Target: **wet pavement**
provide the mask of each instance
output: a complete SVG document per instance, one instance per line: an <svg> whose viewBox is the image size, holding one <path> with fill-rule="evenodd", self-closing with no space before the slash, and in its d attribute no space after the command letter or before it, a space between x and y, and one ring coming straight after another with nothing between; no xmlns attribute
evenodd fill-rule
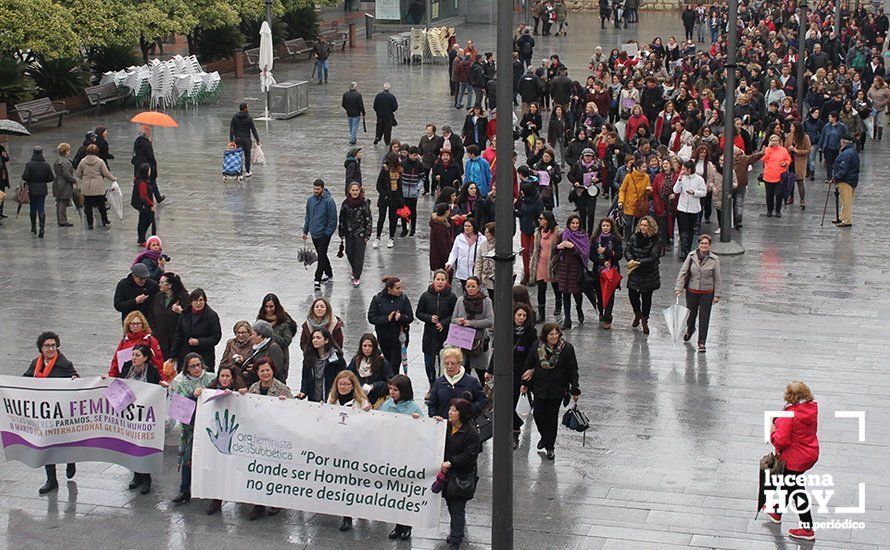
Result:
<svg viewBox="0 0 890 550"><path fill-rule="evenodd" d="M735 234L747 253L723 259L724 298L713 310L707 354L671 342L660 312L675 301L671 290L679 264L666 256L662 265L662 289L655 293L650 337L630 328L631 311L624 293L618 294L613 331L600 331L588 306L588 322L567 333L580 352L582 400L592 424L583 447L581 435L561 428L554 462L545 461L533 450L538 438L527 425L514 458L516 547L574 549L795 548L783 534L797 523L789 513L784 528L754 520L757 459L769 449L763 440L763 411L781 408L785 383L799 378L810 384L820 405L821 458L812 472L832 475L837 486L829 507L856 505L858 483L866 483L865 514L815 513L816 520L849 519L865 522L865 529L821 529L818 548L879 548L890 534L887 459L890 409L885 398L890 300L890 255L880 216L890 157L887 145L868 142L851 230L819 226L825 184L807 182L809 209L792 208L782 219L765 218L764 189L754 184L749 191L743 232ZM352 79L359 81L369 113L374 94L389 80L400 103L395 137L417 142L427 121L461 127L464 115L449 100L444 67L388 65L386 37L378 35L372 43L332 55L330 84L311 87L311 111L292 120L258 124L268 163L241 185L223 185L220 168L230 115L244 97L255 115L262 110L256 78L227 80L220 105L173 111L181 127L155 132L161 187L169 199L160 207L159 233L188 289L203 287L222 321L225 339L237 319L253 319L265 292L276 292L288 310L301 322L312 300L312 274L296 262L305 201L315 177L326 179L339 205L348 132L339 97ZM352 532L340 533L336 517L290 511L259 522L247 522L247 507L226 503L222 516L206 517L200 500L175 508L170 502L177 489L175 434L169 435L165 474L157 476L153 494L144 498L126 490L129 473L119 466L80 464L76 479L46 498L36 495L44 474L15 463L0 464L0 547L228 548L259 543L321 548L409 547L386 539L390 526L358 520ZM65 352L83 376L104 373L120 336L119 315L112 309L113 288L135 258L135 215L127 206L123 223L115 221L110 229L57 228L50 214L46 240L39 241L28 232L27 213L0 226L0 374L20 374L34 355L33 340L42 329L59 331ZM394 249L368 250L362 286L350 287L346 259L333 259L335 278L323 291L345 322L348 353L367 329L366 309L382 274L400 275L413 305L428 283L426 225L422 222L416 239L398 240ZM89 114L66 118L62 129L41 127L31 139L15 139L10 145L12 174L18 175L33 143L51 152L61 140L77 146L86 130L101 123L110 127L111 167L129 193L130 151L136 128L127 122L135 110L109 110L98 119ZM538 39L537 59L558 51L573 75L584 75L592 47L601 43L607 50L626 38L682 35L678 15L645 14L639 29L600 32L591 15L571 17L570 37ZM468 508L468 548L486 548L490 543L490 447L480 457L480 489ZM365 183L373 185L384 148L371 146L372 134L361 134ZM410 358L415 390L422 395L426 385L419 345L421 326L415 323ZM474 39L482 52L494 49L494 29L479 25L458 28L459 40ZM439 530L415 530L412 547L437 548L448 531L445 509ZM278 81L308 78L313 67L305 61L275 65ZM856 421L833 416L844 409L866 411L865 443L859 441ZM421 199L422 214L431 210L432 200Z"/></svg>

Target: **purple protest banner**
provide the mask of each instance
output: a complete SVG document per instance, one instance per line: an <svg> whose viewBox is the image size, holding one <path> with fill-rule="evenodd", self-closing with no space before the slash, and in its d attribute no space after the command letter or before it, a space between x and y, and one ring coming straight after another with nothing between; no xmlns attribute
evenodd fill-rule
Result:
<svg viewBox="0 0 890 550"><path fill-rule="evenodd" d="M127 384L118 378L114 378L106 389L103 396L108 400L114 410L118 411L122 411L136 401L136 396Z"/></svg>
<svg viewBox="0 0 890 550"><path fill-rule="evenodd" d="M450 324L447 338L445 342L446 345L450 345L464 349L469 350L473 349L473 344L476 333L476 329L455 324Z"/></svg>
<svg viewBox="0 0 890 550"><path fill-rule="evenodd" d="M169 395L168 417L169 417L183 424L191 424L192 419L196 406L196 402L190 399L177 394L173 393Z"/></svg>

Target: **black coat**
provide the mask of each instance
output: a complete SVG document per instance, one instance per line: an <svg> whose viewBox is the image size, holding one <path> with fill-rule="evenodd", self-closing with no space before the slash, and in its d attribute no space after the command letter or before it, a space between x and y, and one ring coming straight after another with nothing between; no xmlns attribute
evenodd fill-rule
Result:
<svg viewBox="0 0 890 550"><path fill-rule="evenodd" d="M157 368L151 362L147 362L145 367L146 369L145 382L151 384L159 384L161 380L161 376ZM132 365L132 361L128 361L121 367L119 378L127 378Z"/></svg>
<svg viewBox="0 0 890 550"><path fill-rule="evenodd" d="M456 134L453 131L448 138L443 137L443 144L445 139L449 141L451 148L452 157L453 162L463 166L464 149L461 138ZM441 145L440 147L436 152L437 157L442 149Z"/></svg>
<svg viewBox="0 0 890 550"><path fill-rule="evenodd" d="M156 182L157 176L157 162L154 155L152 142L145 135L139 135L134 142L133 154L131 162L134 166L134 176L137 175L139 167L143 164L149 164L151 171L150 178L152 183Z"/></svg>
<svg viewBox="0 0 890 550"><path fill-rule="evenodd" d="M59 351L57 351L58 357L54 366L48 377L51 378L69 378L79 376L72 363ZM23 375L25 377L33 377L37 362L37 358L33 359L28 368Z"/></svg>
<svg viewBox="0 0 890 550"><path fill-rule="evenodd" d="M173 305L177 303L186 311L190 306L188 293L183 292L179 297L174 296L172 301L167 305L166 296L159 291L151 300L148 318L152 333L157 340L164 357L170 357L174 339L181 315L171 309Z"/></svg>
<svg viewBox="0 0 890 550"><path fill-rule="evenodd" d="M424 328L422 340L422 351L426 354L438 353L443 347L457 300L457 298L449 285L441 292L436 292L431 286L419 298L415 314L416 318L424 323ZM437 330L431 319L433 315L437 315L444 328L441 332Z"/></svg>
<svg viewBox="0 0 890 550"><path fill-rule="evenodd" d="M171 356L177 359L181 367L185 355L192 352L198 353L202 358L208 370L213 371L216 365L215 356L215 347L220 341L222 336L220 322L218 314L206 304L203 312L197 316L193 315L190 308L185 309L181 315L174 340ZM198 345L192 346L187 342L191 338L198 339Z"/></svg>
<svg viewBox="0 0 890 550"><path fill-rule="evenodd" d="M517 335L515 328L512 336L513 340L513 380L514 384L521 384L521 377L524 372L534 366L534 361L536 357L538 340L537 335L533 326L526 328L521 335ZM493 374L493 361L487 369L488 373Z"/></svg>
<svg viewBox="0 0 890 550"><path fill-rule="evenodd" d="M392 93L384 90L377 94L374 100L373 107L378 119L393 119L398 107L397 99Z"/></svg>
<svg viewBox="0 0 890 550"><path fill-rule="evenodd" d="M462 172L461 166L453 160L449 166L445 167L440 159L433 166L431 173L431 179L434 189L441 189L449 186L457 189L461 186Z"/></svg>
<svg viewBox="0 0 890 550"><path fill-rule="evenodd" d="M363 116L366 114L361 93L356 90L349 90L343 94L341 104L342 107L346 112L347 117L352 117Z"/></svg>
<svg viewBox="0 0 890 550"><path fill-rule="evenodd" d="M476 145L482 150L486 147L487 140L486 131L488 122L488 118L484 116L477 118L474 125L474 115L471 113L466 116L462 131L465 146Z"/></svg>
<svg viewBox="0 0 890 550"><path fill-rule="evenodd" d="M381 364L379 370L367 377L360 376L355 358L352 359L347 367L348 370L354 373L359 380L362 386L367 385L373 386L370 391L366 392L370 403L374 405L380 398L388 396L388 382L394 375L393 369L387 359L380 357Z"/></svg>
<svg viewBox="0 0 890 550"><path fill-rule="evenodd" d="M55 181L55 176L52 167L44 158L42 152L34 152L30 161L26 163L21 179L28 184L28 193L36 196L41 195L46 196L49 191L49 184Z"/></svg>
<svg viewBox="0 0 890 550"><path fill-rule="evenodd" d="M532 391L536 399L547 399L552 400L563 399L566 394L580 395L578 365L574 348L571 343L566 342L564 348L558 357L556 365L551 365L549 369L542 368L538 350L534 350L530 367L535 371L530 381L522 383Z"/></svg>
<svg viewBox="0 0 890 550"><path fill-rule="evenodd" d="M478 379L466 373L453 387L444 375L435 380L430 390L430 396L428 402L428 413L430 417L439 416L446 419L450 401L455 398L465 398L473 404L475 412L481 412L487 403L487 399Z"/></svg>
<svg viewBox="0 0 890 550"><path fill-rule="evenodd" d="M253 120L249 113L244 111L239 111L231 118L229 133L230 140L234 141L235 139L250 140L252 135L256 142L260 140Z"/></svg>
<svg viewBox="0 0 890 550"><path fill-rule="evenodd" d="M385 166L380 170L376 184L376 189L378 193L378 198L377 205L379 209L386 206L391 206L396 209L400 208L404 202L402 190L402 180L400 175L395 191L391 189L391 184L390 171Z"/></svg>
<svg viewBox="0 0 890 550"><path fill-rule="evenodd" d="M476 471L477 465L477 458L481 451L482 442L480 436L474 427L468 423L464 423L454 434L449 425L446 430L446 439L444 460L451 463L451 468L457 473L471 473Z"/></svg>
<svg viewBox="0 0 890 550"><path fill-rule="evenodd" d="M372 214L370 206L370 200L364 199L360 206L354 208L349 205L349 199L345 199L341 206L339 214L338 234L341 239L348 237L356 237L368 239L372 233Z"/></svg>
<svg viewBox="0 0 890 550"><path fill-rule="evenodd" d="M556 103L564 105L568 105L571 98L571 94L572 80L567 76L558 76L551 81L550 88L553 100Z"/></svg>
<svg viewBox="0 0 890 550"><path fill-rule="evenodd" d="M519 79L518 91L524 103L540 102L544 91L544 85L540 78L535 75L530 73L527 73Z"/></svg>
<svg viewBox="0 0 890 550"><path fill-rule="evenodd" d="M134 281L132 275L128 275L117 284L114 296L114 308L121 313L121 319L123 320L129 312L140 310L148 319L150 316L150 310L153 297L159 292L159 286L157 282L151 279L147 279L144 286L140 287ZM135 298L142 294L146 294L150 297L138 305Z"/></svg>
<svg viewBox="0 0 890 550"><path fill-rule="evenodd" d="M633 259L639 261L640 265L627 275L627 288L639 291L653 291L660 288L660 281L659 266L660 258L658 248L658 235L651 237L636 233L625 241L625 248L624 253L625 259L629 261Z"/></svg>
<svg viewBox="0 0 890 550"><path fill-rule="evenodd" d="M325 363L324 374L324 395L320 396L315 395L315 381L313 375L313 369L315 368L314 359L309 358L308 354L304 354L301 382L301 388L300 393L305 394L307 400L314 402L326 402L329 393L332 387L334 379L338 373L346 369L346 364L341 352L339 350L335 350L336 359L329 358Z"/></svg>
<svg viewBox="0 0 890 550"><path fill-rule="evenodd" d="M347 195L348 193L348 186L352 183L359 183L360 185L363 183L362 179L360 159L349 157L344 161L345 177L345 183L347 187Z"/></svg>
<svg viewBox="0 0 890 550"><path fill-rule="evenodd" d="M106 165L110 170L109 160L113 160L115 158L113 154L110 153L110 148L108 143L106 139L98 135L95 142L98 147L99 151L97 156L104 161L105 161Z"/></svg>
<svg viewBox="0 0 890 550"><path fill-rule="evenodd" d="M396 297L386 291L382 291L373 297L368 310L368 322L374 326L381 348L384 349L398 340L401 327L405 329L406 334L411 323L414 319L413 312L408 297L403 293ZM401 316L398 321L390 321L387 316L394 311L399 311Z"/></svg>

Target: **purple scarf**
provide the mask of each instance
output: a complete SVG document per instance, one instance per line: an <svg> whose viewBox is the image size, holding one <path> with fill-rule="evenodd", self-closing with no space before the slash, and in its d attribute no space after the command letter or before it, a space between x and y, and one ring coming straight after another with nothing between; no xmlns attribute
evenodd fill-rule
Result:
<svg viewBox="0 0 890 550"><path fill-rule="evenodd" d="M162 253L161 251L157 251L146 249L137 256L135 260L131 266L141 262L146 258L151 260L156 266L161 257Z"/></svg>
<svg viewBox="0 0 890 550"><path fill-rule="evenodd" d="M588 234L584 230L574 231L569 229L565 229L562 234L562 239L572 243L580 255L582 266L586 268L589 262L590 250L590 242Z"/></svg>

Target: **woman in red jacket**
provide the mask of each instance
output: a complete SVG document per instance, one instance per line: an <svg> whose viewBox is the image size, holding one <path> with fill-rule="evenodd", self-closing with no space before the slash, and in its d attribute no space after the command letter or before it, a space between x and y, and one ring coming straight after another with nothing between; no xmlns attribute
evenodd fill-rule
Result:
<svg viewBox="0 0 890 550"><path fill-rule="evenodd" d="M158 371L163 373L163 356L158 341L151 333L151 329L145 316L139 311L133 311L126 316L123 323L124 336L118 345L114 355L107 375L111 377L119 377L122 368L132 355L132 348L139 344L147 346L152 352L151 362Z"/></svg>
<svg viewBox="0 0 890 550"><path fill-rule="evenodd" d="M799 483L797 478L811 468L819 459L819 442L817 436L817 426L818 406L809 387L804 382L794 381L787 385L784 395L785 404L784 411L793 413L793 417L783 418L774 418L770 439L777 455L785 464L782 488L788 495L795 494L793 505L804 510L799 512L800 528L790 530L789 534L792 538L806 540L815 540L809 499L803 484ZM774 523L780 523L783 516L774 509L765 511L767 519ZM764 486L765 490L773 489L772 480L768 478Z"/></svg>
<svg viewBox="0 0 890 550"><path fill-rule="evenodd" d="M155 207L152 197L152 192L150 184L150 166L147 164L143 164L138 167L137 173L134 179L134 187L133 194L131 198L131 204L139 213L139 218L137 226L137 244L144 247L146 240L146 234L150 226L152 235L156 235Z"/></svg>
<svg viewBox="0 0 890 550"><path fill-rule="evenodd" d="M767 216L772 217L775 210L775 217L781 217L781 210L784 200L781 189L782 174L787 170L791 160L788 150L783 147L779 136L774 134L769 139L768 146L764 149L762 178L766 187Z"/></svg>

